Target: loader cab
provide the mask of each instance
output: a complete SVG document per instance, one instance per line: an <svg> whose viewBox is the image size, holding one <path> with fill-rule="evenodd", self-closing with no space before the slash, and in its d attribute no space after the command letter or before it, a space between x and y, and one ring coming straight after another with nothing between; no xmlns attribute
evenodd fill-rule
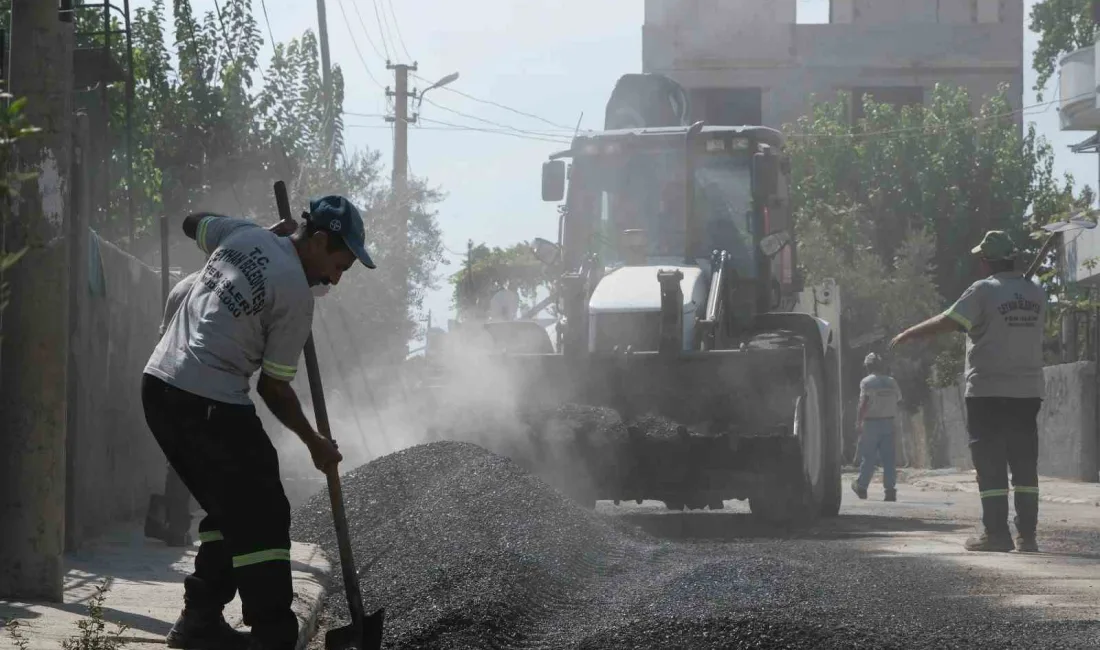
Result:
<svg viewBox="0 0 1100 650"><path fill-rule="evenodd" d="M543 168L543 200L565 200L560 235L565 269L580 269L587 261L610 270L624 266L682 264L709 268L714 250L725 250L740 282L754 285L756 311L777 309L784 293L793 292L793 252L788 195L789 168L783 160L781 134L765 127L704 127L687 142L688 130L682 127L610 131L576 138L570 151L555 155ZM771 246L781 242L777 250L763 251L760 243L770 235L778 235L767 242ZM689 155L693 158L691 185L687 181ZM565 157L573 158L567 169Z"/></svg>

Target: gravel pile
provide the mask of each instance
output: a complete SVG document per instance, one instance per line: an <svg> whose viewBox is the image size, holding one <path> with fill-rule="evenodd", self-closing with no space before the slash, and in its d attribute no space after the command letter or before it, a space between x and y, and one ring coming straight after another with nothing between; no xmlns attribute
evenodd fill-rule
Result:
<svg viewBox="0 0 1100 650"><path fill-rule="evenodd" d="M381 458L344 475L343 483L352 543L359 568L366 607L383 603L387 609L387 647L480 648L512 643L569 597L577 584L595 575L611 573L620 560L616 546L618 535L611 524L575 504L507 459L467 443L439 442L412 448ZM293 539L320 544L332 558L338 558L326 494L316 495L294 515ZM338 572L328 600L329 625L340 625L346 606Z"/></svg>
<svg viewBox="0 0 1100 650"><path fill-rule="evenodd" d="M353 545L366 607L387 607L385 648L627 650L657 648L695 649L782 648L1055 648L1100 647L1097 624L1027 620L1025 611L988 608L979 599L943 599L943 593L982 595L982 583L966 570L918 556L868 552L861 544L859 520L829 524L838 527L791 533L754 526L745 514L715 513L666 514L663 510L616 509L611 517L582 508L510 460L467 442L438 442L412 448L378 459L342 477ZM338 558L326 494L318 494L294 515L293 539L320 544L334 561ZM348 623L340 571L334 572L320 623L323 630ZM596 418L598 430L618 434L615 420ZM926 529L937 522L914 520L911 524ZM320 634L310 648L323 648Z"/></svg>

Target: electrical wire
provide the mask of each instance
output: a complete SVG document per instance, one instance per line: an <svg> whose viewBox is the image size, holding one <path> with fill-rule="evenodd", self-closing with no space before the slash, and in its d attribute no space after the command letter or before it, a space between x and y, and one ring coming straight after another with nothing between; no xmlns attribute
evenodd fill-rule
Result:
<svg viewBox="0 0 1100 650"><path fill-rule="evenodd" d="M558 144L569 144L571 141L565 138L557 138L524 134L508 130L483 128L464 125L421 117L420 121L451 127L457 130L471 131L506 135L518 138L539 141L550 142Z"/></svg>
<svg viewBox="0 0 1100 650"><path fill-rule="evenodd" d="M493 106L526 117L540 121L560 129L574 132L575 127L557 123L532 113L525 112L497 102L480 98L458 90L450 86L442 86L441 89L458 95L477 102ZM414 74L413 76L426 83L432 83L428 79Z"/></svg>
<svg viewBox="0 0 1100 650"><path fill-rule="evenodd" d="M387 63L391 58L390 53L384 29L382 23L382 19L379 12L377 0L373 0L373 5L376 19L376 23L379 29L380 38L386 55Z"/></svg>
<svg viewBox="0 0 1100 650"><path fill-rule="evenodd" d="M393 25L398 37L398 42L408 61L414 60L410 54L406 46L399 26L398 19L394 10L392 0L386 0L393 20Z"/></svg>
<svg viewBox="0 0 1100 650"><path fill-rule="evenodd" d="M352 4L362 29L364 37L366 38L376 54L381 60L385 61L389 58L380 51L372 38L359 11L357 2L352 1Z"/></svg>
<svg viewBox="0 0 1100 650"><path fill-rule="evenodd" d="M441 109L469 119L521 133L546 137L563 137L561 132L536 131L517 128L510 125L479 117L445 106L426 98L422 98L422 101L426 101L431 105ZM570 129L570 133L574 132Z"/></svg>
<svg viewBox="0 0 1100 650"><path fill-rule="evenodd" d="M274 50L276 43L271 26L269 17L268 12L266 6L266 0L261 0L261 4L262 10L265 20L265 22L273 50Z"/></svg>
<svg viewBox="0 0 1100 650"><path fill-rule="evenodd" d="M347 16L343 4L343 0L337 0L339 8L344 19L344 23L347 30L355 51L361 63L369 78L378 86L384 89L385 87L373 74L361 52Z"/></svg>

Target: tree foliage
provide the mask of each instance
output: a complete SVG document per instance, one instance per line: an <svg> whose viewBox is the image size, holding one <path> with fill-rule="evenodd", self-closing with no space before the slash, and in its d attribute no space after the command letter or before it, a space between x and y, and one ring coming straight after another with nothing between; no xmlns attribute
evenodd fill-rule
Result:
<svg viewBox="0 0 1100 650"><path fill-rule="evenodd" d="M444 196L421 179L411 179L408 197L394 197L377 151L347 151L343 131L344 76L337 64L331 69L331 101L326 100L316 35L310 29L289 42L273 44L273 55L265 70L260 67L260 53L266 44L253 13L252 0L222 0L213 11L197 16L189 0L153 0L149 7L137 9L132 19L135 80L134 127L134 207L137 217L135 254L152 260L158 253L158 219L168 216L174 237L178 221L189 212L208 210L271 221L276 218L271 184L280 179L287 183L293 207L304 209L307 198L339 193L349 197L360 208L367 223L367 244L380 268L348 274L334 298L318 301L322 319L335 299L345 302L355 343L367 354L396 350L403 359L404 343L416 333L416 316L426 291L436 284L435 272L443 253L434 207ZM124 87L118 83L109 89L114 149L110 160L113 183L110 200L97 224L108 237L119 240L126 238L126 193ZM399 207L408 218L408 285L395 286L395 275ZM78 32L94 32L102 11L86 8L78 13ZM111 44L117 61L125 61L124 42L115 36ZM102 45L102 35L85 36L85 45ZM89 93L85 101L99 101Z"/></svg>
<svg viewBox="0 0 1100 650"><path fill-rule="evenodd" d="M1052 148L1029 127L1022 132L1004 92L983 102L976 114L967 90L937 85L928 105L899 108L867 100L864 118L852 125L848 118L849 97L817 105L811 115L801 119L791 129L792 192L800 243L800 261L810 283L833 276L841 287L845 313L843 325L848 340L884 338L947 307L978 275L977 259L969 252L987 229L1007 230L1022 249L1021 259L1029 263L1040 245L1030 234L1035 227L1063 213L1073 200L1072 179L1055 179ZM938 352L958 341L920 348L909 383L922 385ZM953 381L958 367L940 366L938 375L945 381Z"/></svg>
<svg viewBox="0 0 1100 650"><path fill-rule="evenodd" d="M1091 0L1041 0L1032 7L1030 18L1030 29L1039 35L1039 42L1033 57L1033 67L1038 75L1034 88L1040 102L1043 98L1043 90L1055 71L1059 60L1063 55L1095 44L1095 29L1091 8Z"/></svg>
<svg viewBox="0 0 1100 650"><path fill-rule="evenodd" d="M468 261L450 279L453 289L453 301L460 313L476 318L483 318L487 313L490 301L497 292L504 289L516 292L521 299L521 308L528 309L536 305L541 293L548 290L556 283L555 271L537 259L529 242L521 242L506 248L488 247L484 243L471 248Z"/></svg>

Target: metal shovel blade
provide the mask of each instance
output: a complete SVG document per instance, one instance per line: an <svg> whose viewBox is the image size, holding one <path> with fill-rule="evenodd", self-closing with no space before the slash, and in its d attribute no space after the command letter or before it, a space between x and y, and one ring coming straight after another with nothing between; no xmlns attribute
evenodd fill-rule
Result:
<svg viewBox="0 0 1100 650"><path fill-rule="evenodd" d="M382 638L384 618L384 609L380 609L370 615L365 617L360 624L353 623L349 625L329 630L325 636L325 650L380 650L382 646Z"/></svg>

